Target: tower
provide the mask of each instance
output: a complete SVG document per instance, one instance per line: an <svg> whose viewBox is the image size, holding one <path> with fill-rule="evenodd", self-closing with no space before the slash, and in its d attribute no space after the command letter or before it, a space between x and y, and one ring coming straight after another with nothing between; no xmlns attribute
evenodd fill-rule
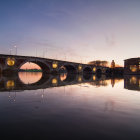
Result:
<svg viewBox="0 0 140 140"><path fill-rule="evenodd" d="M115 68L115 61L113 59L111 63L111 68Z"/></svg>

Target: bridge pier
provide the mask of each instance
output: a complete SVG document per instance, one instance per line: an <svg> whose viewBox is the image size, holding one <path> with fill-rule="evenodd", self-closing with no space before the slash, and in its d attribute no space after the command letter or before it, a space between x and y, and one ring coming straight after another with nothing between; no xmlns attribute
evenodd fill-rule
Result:
<svg viewBox="0 0 140 140"><path fill-rule="evenodd" d="M54 75L61 74L56 70L52 70L50 73Z"/></svg>
<svg viewBox="0 0 140 140"><path fill-rule="evenodd" d="M0 67L0 74L2 74L2 69Z"/></svg>
<svg viewBox="0 0 140 140"><path fill-rule="evenodd" d="M11 77L18 74L19 71L16 69L9 69L11 68L7 69L1 70L1 73L2 75Z"/></svg>

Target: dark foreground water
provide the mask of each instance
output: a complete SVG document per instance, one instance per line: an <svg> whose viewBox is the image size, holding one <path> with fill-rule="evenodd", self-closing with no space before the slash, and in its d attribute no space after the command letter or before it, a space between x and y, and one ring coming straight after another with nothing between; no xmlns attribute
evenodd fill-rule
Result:
<svg viewBox="0 0 140 140"><path fill-rule="evenodd" d="M140 140L140 77L136 76L114 77L110 78L103 75L101 76L89 75L91 76L75 75L69 76L63 75L51 76L53 75L44 76L42 78L42 73L19 73L18 76L5 77L1 76L0 79L0 136L2 140L9 139L22 139L29 140L33 139L48 140L56 139L61 140L72 140L77 139L92 140L105 139Z"/></svg>

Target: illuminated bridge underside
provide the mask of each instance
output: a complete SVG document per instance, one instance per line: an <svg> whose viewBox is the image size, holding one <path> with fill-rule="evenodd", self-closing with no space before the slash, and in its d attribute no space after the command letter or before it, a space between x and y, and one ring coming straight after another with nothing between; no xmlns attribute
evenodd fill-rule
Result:
<svg viewBox="0 0 140 140"><path fill-rule="evenodd" d="M104 74L110 69L107 67L95 66L86 64L78 63L71 62L58 60L52 59L43 58L35 57L24 56L10 55L2 55L1 53L0 58L0 72L3 73L11 73L11 71L14 72L18 72L21 66L28 62L31 62L36 64L42 68L43 73L60 73L62 67L65 67L68 73L95 73L99 72L100 73L104 73Z"/></svg>

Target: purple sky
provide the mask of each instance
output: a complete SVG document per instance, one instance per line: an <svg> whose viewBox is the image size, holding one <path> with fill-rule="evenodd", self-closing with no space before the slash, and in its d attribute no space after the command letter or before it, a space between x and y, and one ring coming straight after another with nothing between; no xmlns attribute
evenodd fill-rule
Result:
<svg viewBox="0 0 140 140"><path fill-rule="evenodd" d="M49 58L53 58L79 62L87 62L93 60L105 60L110 61L114 59L118 64L123 65L123 60L132 57L139 57L140 47L140 1L138 0L1 0L0 3L0 53L9 54L11 49L12 54L15 54L15 50L14 46L17 45L18 54L23 55L31 55L35 56L37 51L37 56L44 56Z"/></svg>

